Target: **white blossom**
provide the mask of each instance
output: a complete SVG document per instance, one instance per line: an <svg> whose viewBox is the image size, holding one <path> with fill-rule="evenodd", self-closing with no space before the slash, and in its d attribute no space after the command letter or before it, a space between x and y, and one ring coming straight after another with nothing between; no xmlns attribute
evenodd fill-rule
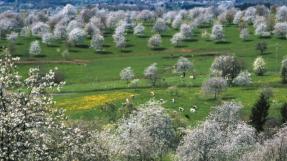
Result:
<svg viewBox="0 0 287 161"><path fill-rule="evenodd" d="M123 69L120 73L120 75L121 79L127 81L127 82L132 80L133 78L134 80L134 73L131 67L127 67Z"/></svg>
<svg viewBox="0 0 287 161"><path fill-rule="evenodd" d="M138 36L142 36L146 33L143 32L145 32L145 28L142 24L138 24L138 25L134 27L134 35Z"/></svg>
<svg viewBox="0 0 287 161"><path fill-rule="evenodd" d="M250 37L249 32L247 28L245 28L241 30L240 33L240 37L243 41L247 41L249 38Z"/></svg>
<svg viewBox="0 0 287 161"><path fill-rule="evenodd" d="M247 86L251 84L252 82L251 77L251 73L250 73L247 71L243 71L241 72L240 72L236 78L232 81L233 84L239 86Z"/></svg>
<svg viewBox="0 0 287 161"><path fill-rule="evenodd" d="M266 64L263 58L264 57L257 57L254 62L253 65L253 69L256 74L260 76L264 74L266 71Z"/></svg>
<svg viewBox="0 0 287 161"><path fill-rule="evenodd" d="M53 34L51 33L46 33L42 35L42 43L44 44L51 45L54 40L55 39Z"/></svg>
<svg viewBox="0 0 287 161"><path fill-rule="evenodd" d="M180 27L180 32L184 37L184 39L191 39L193 34L192 31L193 30L191 26L187 24L182 24Z"/></svg>
<svg viewBox="0 0 287 161"><path fill-rule="evenodd" d="M31 29L33 36L37 36L40 37L44 34L50 32L50 28L49 25L42 22L38 22L34 24L33 24Z"/></svg>
<svg viewBox="0 0 287 161"><path fill-rule="evenodd" d="M175 29L179 29L181 25L182 21L182 19L183 19L181 15L177 15L173 21L172 23L172 27Z"/></svg>
<svg viewBox="0 0 287 161"><path fill-rule="evenodd" d="M287 7L286 6L282 6L278 8L277 7L276 20L278 22L286 22L287 20Z"/></svg>
<svg viewBox="0 0 287 161"><path fill-rule="evenodd" d="M158 70L157 63L153 63L144 70L144 76L151 81L152 85L155 86L156 84L157 79L159 79L159 75Z"/></svg>
<svg viewBox="0 0 287 161"><path fill-rule="evenodd" d="M183 37L182 33L178 32L180 33L175 33L171 39L170 40L171 44L175 46L176 47L181 46L184 39L184 35Z"/></svg>
<svg viewBox="0 0 287 161"><path fill-rule="evenodd" d="M30 49L29 50L29 54L33 56L35 56L40 55L42 51L41 48L39 41L36 40L36 41L31 42Z"/></svg>
<svg viewBox="0 0 287 161"><path fill-rule="evenodd" d="M90 47L95 49L97 51L102 51L103 49L104 41L104 37L102 35L98 34L94 35L93 36L90 43Z"/></svg>
<svg viewBox="0 0 287 161"><path fill-rule="evenodd" d="M211 161L234 160L238 160L243 153L253 148L256 142L255 131L254 129L245 123L240 120L240 111L241 107L239 104L232 102L227 102L222 105L214 108L216 110L210 114L206 121L200 125L196 128L191 130L187 130L186 134L180 144L177 150L176 154L179 161L191 161L198 160Z"/></svg>
<svg viewBox="0 0 287 161"><path fill-rule="evenodd" d="M207 81L203 83L202 88L203 92L207 94L211 94L214 95L215 100L216 99L218 95L219 94L227 88L227 82L224 78L220 77L212 77L207 80Z"/></svg>
<svg viewBox="0 0 287 161"><path fill-rule="evenodd" d="M184 57L180 57L177 62L176 65L176 72L182 74L184 78L186 75L186 73L192 69L193 65L188 59Z"/></svg>
<svg viewBox="0 0 287 161"><path fill-rule="evenodd" d="M83 43L84 39L85 41L86 35L86 34L84 30L80 28L76 28L72 30L68 35L68 42L73 45L78 45L82 43Z"/></svg>
<svg viewBox="0 0 287 161"><path fill-rule="evenodd" d="M114 139L112 139L113 145L112 149L115 151L116 159L114 160L129 160L127 159L136 160L156 160L163 156L172 147L175 136L175 131L172 125L171 119L165 111L160 102L152 100L145 104L139 107L137 111L133 113L126 119L119 122L118 127L116 130Z"/></svg>
<svg viewBox="0 0 287 161"><path fill-rule="evenodd" d="M264 23L260 23L260 24L256 26L255 33L256 36L263 37L270 37L271 35L271 33L267 31L267 25Z"/></svg>
<svg viewBox="0 0 287 161"><path fill-rule="evenodd" d="M161 43L161 36L158 34L157 34L153 35L153 36L149 38L148 42L148 46L153 49L160 47Z"/></svg>
<svg viewBox="0 0 287 161"><path fill-rule="evenodd" d="M224 40L224 36L223 27L222 25L214 25L212 28L211 37L213 40L218 41L223 41Z"/></svg>
<svg viewBox="0 0 287 161"><path fill-rule="evenodd" d="M284 23L276 23L274 27L274 31L273 31L276 36L280 38L286 38L287 34L287 22L282 22Z"/></svg>
<svg viewBox="0 0 287 161"><path fill-rule="evenodd" d="M8 34L6 38L7 40L13 43L15 43L19 35L19 34L15 32L11 32L13 33Z"/></svg>
<svg viewBox="0 0 287 161"><path fill-rule="evenodd" d="M161 18L158 18L155 23L153 27L153 30L155 33L162 34L167 31L168 28L165 21Z"/></svg>

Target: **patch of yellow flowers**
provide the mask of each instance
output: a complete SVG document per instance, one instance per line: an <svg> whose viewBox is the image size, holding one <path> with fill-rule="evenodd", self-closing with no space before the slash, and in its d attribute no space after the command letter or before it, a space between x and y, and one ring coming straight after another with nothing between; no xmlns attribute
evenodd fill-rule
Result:
<svg viewBox="0 0 287 161"><path fill-rule="evenodd" d="M122 100L130 97L134 94L126 92L116 92L114 93L103 94L95 95L85 96L74 98L66 99L59 102L57 104L58 107L64 108L68 110L84 110L91 109L95 107L104 105L104 104L113 102L118 100Z"/></svg>

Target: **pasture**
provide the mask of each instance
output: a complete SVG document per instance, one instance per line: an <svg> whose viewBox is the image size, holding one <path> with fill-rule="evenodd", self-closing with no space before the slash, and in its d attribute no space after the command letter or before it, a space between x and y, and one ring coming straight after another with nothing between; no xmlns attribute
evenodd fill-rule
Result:
<svg viewBox="0 0 287 161"><path fill-rule="evenodd" d="M170 40L173 34L178 32L170 27L162 37L162 43L160 48L156 50L152 50L147 46L147 42L152 33L152 25L147 23L144 37L138 37L129 32L127 35L128 43L127 48L122 50L115 47L112 37L112 31L106 31L104 35L105 39L104 52L97 52L93 49L89 48L89 39L86 40L84 44L74 47L67 46L65 42L57 41L50 45L41 44L43 55L36 57L32 57L28 55L30 42L38 38L30 38L18 37L13 56L21 56L21 61L18 66L24 75L28 68L37 66L44 72L52 68L57 67L60 74L64 79L66 84L60 92L55 94L56 104L56 108L63 108L67 110L68 118L72 121L83 121L94 122L100 127L115 121L123 116L122 109L127 97L135 107L153 98L158 100L162 99L165 101L164 106L178 125L183 127L196 125L199 121L203 121L212 109L212 107L219 104L223 101L228 101L232 100L242 103L244 107L242 111L242 119L248 120L251 108L259 97L261 88L266 87L273 87L273 94L270 111L270 117L274 117L280 120L280 108L283 103L287 101L287 86L281 83L280 73L281 61L287 54L287 40L274 37L262 39L253 35L254 27L249 27L251 37L249 41L242 41L239 37L240 30L237 26L231 25L223 27L227 42L223 43L216 43L209 40L205 40L201 38L201 32L205 30L211 31L211 28L201 28L196 30L193 40L185 41L181 47L174 47L170 44ZM235 55L244 65L245 69L252 73L252 85L245 87L228 87L216 100L211 96L207 96L202 93L201 88L203 82L208 79L212 62L216 56L227 54ZM267 52L262 56L265 60L267 64L267 73L263 76L256 76L252 69L253 61L261 54L256 49L256 44L264 40L268 45ZM173 67L181 55L192 61L194 69L195 78L193 80L190 73L184 78L173 72ZM144 77L143 73L144 69L152 63L157 63L160 71L160 79L155 87L152 87ZM120 80L119 74L122 69L129 66L132 67L139 82L136 87L130 87L126 81ZM70 55L64 58L61 53L68 48ZM1 40L2 46L9 46L8 42ZM192 113L189 109L196 106L197 108L196 112ZM185 109L181 112L179 108ZM155 93L154 97L151 93Z"/></svg>

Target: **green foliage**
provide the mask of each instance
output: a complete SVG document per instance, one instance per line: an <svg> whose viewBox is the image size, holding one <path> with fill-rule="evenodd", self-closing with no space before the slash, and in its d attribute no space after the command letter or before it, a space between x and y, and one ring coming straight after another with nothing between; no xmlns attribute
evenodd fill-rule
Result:
<svg viewBox="0 0 287 161"><path fill-rule="evenodd" d="M252 112L250 118L250 122L253 127L258 131L256 132L260 132L264 130L264 125L267 119L268 113L269 107L270 109L269 97L266 97L262 92L259 99L252 109Z"/></svg>
<svg viewBox="0 0 287 161"><path fill-rule="evenodd" d="M282 123L286 123L287 121L287 103L284 103L281 108L281 111Z"/></svg>

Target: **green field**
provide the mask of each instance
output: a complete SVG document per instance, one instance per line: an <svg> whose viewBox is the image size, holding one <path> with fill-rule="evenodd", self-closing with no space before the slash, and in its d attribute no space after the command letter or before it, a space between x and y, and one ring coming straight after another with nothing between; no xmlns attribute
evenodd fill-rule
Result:
<svg viewBox="0 0 287 161"><path fill-rule="evenodd" d="M38 66L43 72L48 70L57 66L60 72L64 77L66 84L62 91L55 95L57 109L60 107L67 109L67 113L70 120L77 121L90 121L97 122L99 127L105 125L114 121L122 116L121 109L127 95L119 96L116 94L136 95L132 101L135 106L144 103L152 98L151 92L154 91L156 99L163 99L167 102L163 105L180 126L193 126L199 121L204 120L214 105L220 104L223 101L234 100L243 103L242 118L246 121L249 117L250 110L257 99L262 87L272 87L274 94L272 101L270 112L270 116L280 119L280 108L282 103L287 102L287 85L281 84L280 72L281 60L286 55L287 47L286 40L280 39L274 37L269 39L261 39L257 37L252 33L254 29L250 26L251 40L244 42L239 37L239 28L233 25L224 27L227 43L215 43L212 41L203 40L200 35L202 30L211 30L210 28L198 29L192 41L185 41L182 47L175 48L170 43L170 39L176 31L170 28L166 34L162 36L163 40L160 50L152 50L147 47L148 38L152 35L151 29L152 25L146 25L146 36L139 38L128 32L128 47L124 50L117 49L112 39L112 32L106 31L105 38L104 52L98 53L89 48L89 40L79 47L69 47L70 56L66 58L61 57L61 52L67 48L64 42L54 42L54 44L49 46L41 44L43 56L39 57L30 57L28 53L30 42L37 38L18 38L16 46L16 50L13 54L21 57L22 63L18 65L21 71L25 74L28 68ZM243 62L246 69L252 73L253 84L247 87L230 87L215 101L212 96L205 96L201 91L202 82L208 79L211 64L215 56L229 54L235 55ZM267 73L263 76L255 76L252 70L252 64L256 57L260 55L254 46L261 41L266 41L268 45L268 49L266 54L262 55L267 64ZM182 78L177 74L172 73L172 67L180 56L184 56L190 59L194 66L196 79L192 79L188 77ZM146 67L154 62L158 63L161 79L156 87L151 87L148 81L143 76L143 72ZM140 82L137 88L128 87L125 81L120 80L119 73L126 66L131 66ZM108 104L114 104L116 108L112 110L104 110L100 107ZM177 86L178 94L173 96L168 88L172 86ZM199 108L195 113L191 113L189 109L195 105ZM3 40L1 42L2 46L8 46L7 42ZM185 108L183 112L178 111L179 107ZM78 105L78 108L72 108L71 105ZM80 105L88 106L82 109ZM170 100L174 98L174 103ZM80 102L85 100L86 97L86 102Z"/></svg>

